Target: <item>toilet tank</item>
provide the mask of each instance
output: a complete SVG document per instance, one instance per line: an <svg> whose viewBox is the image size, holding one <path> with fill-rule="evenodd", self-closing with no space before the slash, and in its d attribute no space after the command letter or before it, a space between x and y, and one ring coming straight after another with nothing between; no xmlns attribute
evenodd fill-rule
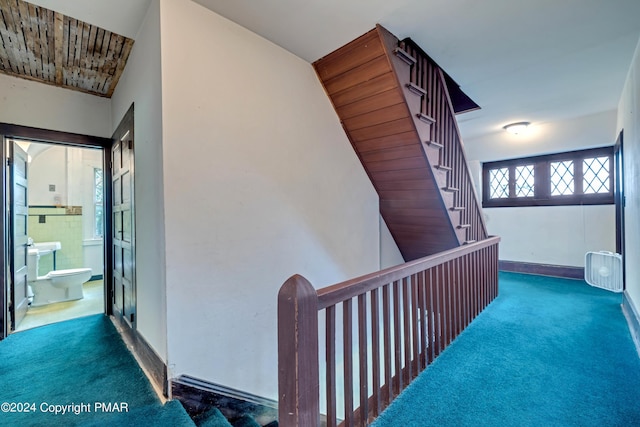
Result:
<svg viewBox="0 0 640 427"><path fill-rule="evenodd" d="M27 281L34 281L38 278L39 256L40 258L38 249L29 248L27 258Z"/></svg>

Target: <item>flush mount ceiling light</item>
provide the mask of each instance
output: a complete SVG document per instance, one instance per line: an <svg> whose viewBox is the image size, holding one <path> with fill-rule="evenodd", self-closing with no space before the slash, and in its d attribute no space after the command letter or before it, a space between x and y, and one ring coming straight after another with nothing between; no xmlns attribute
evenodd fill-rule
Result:
<svg viewBox="0 0 640 427"><path fill-rule="evenodd" d="M530 122L518 122L510 124L503 126L505 130L510 133L515 134L519 134L523 133L527 129L530 124Z"/></svg>

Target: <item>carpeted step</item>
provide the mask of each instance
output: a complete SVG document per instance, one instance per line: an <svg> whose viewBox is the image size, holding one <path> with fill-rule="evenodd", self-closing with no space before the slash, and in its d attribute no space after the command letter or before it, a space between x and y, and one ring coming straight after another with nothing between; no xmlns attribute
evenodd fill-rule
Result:
<svg viewBox="0 0 640 427"><path fill-rule="evenodd" d="M252 417L247 415L243 415L232 422L232 426L235 427L263 427L255 421Z"/></svg>
<svg viewBox="0 0 640 427"><path fill-rule="evenodd" d="M90 420L80 423L84 427L101 427L106 425L133 426L178 426L185 427L195 425L180 402L176 400L172 400L167 402L159 408L157 404L152 404L142 407L133 409L128 411L100 414L95 414ZM73 422L66 425L75 425Z"/></svg>
<svg viewBox="0 0 640 427"><path fill-rule="evenodd" d="M223 415L218 408L212 407L199 414L193 418L194 423L199 427L232 427L232 426Z"/></svg>

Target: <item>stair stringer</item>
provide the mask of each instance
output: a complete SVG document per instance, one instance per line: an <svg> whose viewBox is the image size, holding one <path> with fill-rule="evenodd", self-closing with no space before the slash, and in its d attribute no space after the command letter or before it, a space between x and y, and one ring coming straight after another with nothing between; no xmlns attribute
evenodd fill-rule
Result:
<svg viewBox="0 0 640 427"><path fill-rule="evenodd" d="M400 84L384 45L383 34L376 28L314 63L316 71L342 123L344 130L379 196L381 213L404 258L408 261L457 247L461 244L446 205L452 205L452 200L445 202L433 169L430 165L423 142L416 127L425 125L414 121L403 88Z"/></svg>

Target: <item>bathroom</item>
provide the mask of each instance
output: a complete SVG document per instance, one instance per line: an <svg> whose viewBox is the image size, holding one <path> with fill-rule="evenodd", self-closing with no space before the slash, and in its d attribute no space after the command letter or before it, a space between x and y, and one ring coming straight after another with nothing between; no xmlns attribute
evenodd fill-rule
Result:
<svg viewBox="0 0 640 427"><path fill-rule="evenodd" d="M25 316L14 330L19 331L72 318L104 312L104 287L103 283L104 259L103 232L104 228L103 189L103 150L50 144L28 141L15 141L27 153L28 219L27 223L29 256L26 264L31 272L28 276L29 291L29 305ZM58 274L63 272L67 276L77 276L71 286L62 289L49 285Z"/></svg>

